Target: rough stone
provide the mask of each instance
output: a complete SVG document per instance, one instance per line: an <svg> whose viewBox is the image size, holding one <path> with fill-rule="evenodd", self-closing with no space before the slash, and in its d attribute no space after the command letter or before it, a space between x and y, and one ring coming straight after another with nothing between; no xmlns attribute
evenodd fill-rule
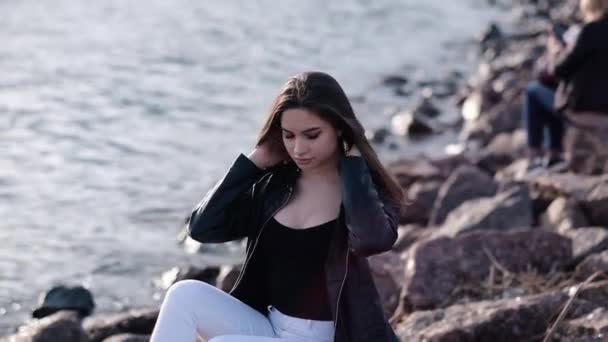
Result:
<svg viewBox="0 0 608 342"><path fill-rule="evenodd" d="M474 166L464 165L455 170L440 188L431 213L429 221L429 225L439 225L443 223L451 211L456 208L463 202L475 198L492 196L496 193L497 185L490 176Z"/></svg>
<svg viewBox="0 0 608 342"><path fill-rule="evenodd" d="M493 264L493 259L512 273L526 271L530 267L537 270L541 273L563 268L572 261L571 240L556 233L537 229L518 230L510 231L479 231L468 233L452 238L444 237L422 242L411 250L406 264L404 288L402 292L401 306L405 311L424 310L445 306L454 290L461 285L478 283L486 279Z"/></svg>

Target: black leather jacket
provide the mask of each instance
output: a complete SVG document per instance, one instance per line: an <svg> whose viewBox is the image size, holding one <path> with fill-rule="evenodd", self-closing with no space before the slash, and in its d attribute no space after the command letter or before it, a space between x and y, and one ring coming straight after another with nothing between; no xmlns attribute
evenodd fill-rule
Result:
<svg viewBox="0 0 608 342"><path fill-rule="evenodd" d="M561 81L556 94L555 107L558 111L587 112L602 113L608 115L608 96L606 92L608 85L608 15L602 19L584 25L576 41L571 49L566 49L559 54L555 62L554 73Z"/></svg>
<svg viewBox="0 0 608 342"><path fill-rule="evenodd" d="M349 156L340 158L339 166L342 194L342 205L325 264L327 276L326 282L336 331L334 342L373 342L398 341L384 314L381 302L370 271L366 256L390 250L397 237L398 207L388 204L382 191L377 191L366 163L362 157ZM279 165L267 170L262 170L241 153L224 176L194 210L190 218L189 234L193 239L205 243L219 243L247 237L247 252L244 266L230 294L264 314L269 303L260 289L262 285L259 272L264 266L255 252L259 238L267 222L289 199L300 171L293 163Z"/></svg>

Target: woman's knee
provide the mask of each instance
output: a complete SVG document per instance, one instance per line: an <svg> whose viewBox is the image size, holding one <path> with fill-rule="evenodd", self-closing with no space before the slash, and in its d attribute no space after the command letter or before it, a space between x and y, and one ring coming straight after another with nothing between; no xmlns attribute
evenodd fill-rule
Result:
<svg viewBox="0 0 608 342"><path fill-rule="evenodd" d="M170 286L166 293L165 300L178 301L187 303L192 301L193 298L199 297L206 292L214 289L213 286L201 281L188 279L179 281Z"/></svg>

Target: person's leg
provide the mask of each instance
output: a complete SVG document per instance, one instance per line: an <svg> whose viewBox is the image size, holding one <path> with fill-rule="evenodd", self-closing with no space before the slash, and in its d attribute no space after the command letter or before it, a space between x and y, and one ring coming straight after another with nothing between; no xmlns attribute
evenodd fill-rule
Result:
<svg viewBox="0 0 608 342"><path fill-rule="evenodd" d="M205 341L223 335L245 335L275 337L274 331L267 317L230 295L204 282L192 280L184 280L172 285L165 296L158 318L151 337L151 342L194 342L199 334Z"/></svg>
<svg viewBox="0 0 608 342"><path fill-rule="evenodd" d="M563 155L563 149L562 145L564 133L564 120L557 115L554 110L554 104L555 94L554 90L542 85L541 83L533 84L531 94L532 100L538 106L537 110L537 114L547 131L548 142L545 166L551 168L558 164L560 167L564 167L562 153Z"/></svg>
<svg viewBox="0 0 608 342"><path fill-rule="evenodd" d="M538 91L542 92L542 86L537 80L529 83L526 88L524 96L523 113L527 135L527 139L529 151L529 158L531 159L542 156L543 131L544 127L542 120L544 109L543 103L539 101Z"/></svg>

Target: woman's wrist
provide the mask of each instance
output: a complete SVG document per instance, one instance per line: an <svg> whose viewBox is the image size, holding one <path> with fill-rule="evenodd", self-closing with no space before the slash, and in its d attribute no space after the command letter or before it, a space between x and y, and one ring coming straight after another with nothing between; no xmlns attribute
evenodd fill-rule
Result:
<svg viewBox="0 0 608 342"><path fill-rule="evenodd" d="M248 159L249 159L260 169L266 169L267 167L263 161L264 159L260 155L259 150L255 149L247 155Z"/></svg>

